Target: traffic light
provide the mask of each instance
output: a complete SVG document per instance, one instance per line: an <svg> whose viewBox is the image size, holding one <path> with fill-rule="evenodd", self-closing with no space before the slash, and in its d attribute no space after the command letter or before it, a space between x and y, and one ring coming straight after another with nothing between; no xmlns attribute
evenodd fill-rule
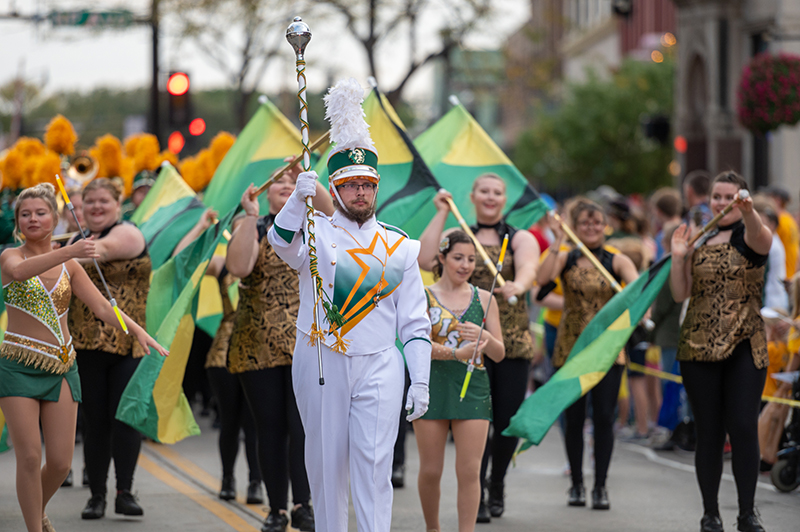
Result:
<svg viewBox="0 0 800 532"><path fill-rule="evenodd" d="M661 145L665 145L669 143L670 133L670 117L663 115L652 115L644 118L642 125L644 134L647 138L651 138L655 140Z"/></svg>
<svg viewBox="0 0 800 532"><path fill-rule="evenodd" d="M178 71L170 73L167 83L168 103L168 122L171 129L186 127L191 119L190 82L188 73Z"/></svg>

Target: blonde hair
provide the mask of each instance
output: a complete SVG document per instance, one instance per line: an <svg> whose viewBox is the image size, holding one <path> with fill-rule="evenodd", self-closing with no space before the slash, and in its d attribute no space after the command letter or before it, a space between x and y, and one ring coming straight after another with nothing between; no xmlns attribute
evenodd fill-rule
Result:
<svg viewBox="0 0 800 532"><path fill-rule="evenodd" d="M27 188L22 191L17 198L14 210L14 218L15 226L13 234L16 241L21 242L22 240L19 228L19 213L23 201L30 199L41 199L47 203L50 208L54 224L54 228L58 221L58 207L55 194L55 187L49 183L42 183L31 187Z"/></svg>
<svg viewBox="0 0 800 532"><path fill-rule="evenodd" d="M120 202L124 191L123 186L117 180L106 178L98 178L89 182L84 188L82 194L83 200L89 192L102 189L108 191L112 196L116 202Z"/></svg>
<svg viewBox="0 0 800 532"><path fill-rule="evenodd" d="M498 175L494 173L487 173L481 175L475 179L473 183L471 192L474 193L478 186L479 181L483 179L488 178L498 180L502 185L505 194L507 188L504 180Z"/></svg>

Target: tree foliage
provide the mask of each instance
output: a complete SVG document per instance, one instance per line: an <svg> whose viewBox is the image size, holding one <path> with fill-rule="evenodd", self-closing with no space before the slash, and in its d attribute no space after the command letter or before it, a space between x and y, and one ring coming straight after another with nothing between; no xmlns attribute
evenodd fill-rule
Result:
<svg viewBox="0 0 800 532"><path fill-rule="evenodd" d="M462 44L471 33L481 29L481 24L486 22L492 10L493 0L442 0L435 2L428 0L317 0L316 5L329 7L345 19L347 31L360 45L364 51L370 75L380 82L379 57L383 47L396 46L399 39L407 45L410 61L405 67L392 62L391 69L402 69L403 75L395 88L381 87L384 93L393 105L397 106L402 98L402 94L409 80L427 63L440 58L446 59L452 49ZM421 23L425 18L429 20L440 19L444 20L435 31L421 34Z"/></svg>
<svg viewBox="0 0 800 532"><path fill-rule="evenodd" d="M235 104L238 130L243 128L247 120L247 111L250 101L272 60L280 53L280 49L286 46L284 32L291 19L291 3L284 0L161 0L165 16L175 24L178 38L183 41L192 43L221 72L227 77L230 85L238 95Z"/></svg>
<svg viewBox="0 0 800 532"><path fill-rule="evenodd" d="M603 184L610 185L622 193L647 192L671 182L668 166L673 156L670 142L662 144L645 136L642 125L650 116L672 116L674 66L671 61L659 63L628 60L606 81L591 73L586 83L567 85L563 102L552 110L541 110L533 126L520 137L514 151L514 162L529 179L546 190L574 193L593 189Z"/></svg>

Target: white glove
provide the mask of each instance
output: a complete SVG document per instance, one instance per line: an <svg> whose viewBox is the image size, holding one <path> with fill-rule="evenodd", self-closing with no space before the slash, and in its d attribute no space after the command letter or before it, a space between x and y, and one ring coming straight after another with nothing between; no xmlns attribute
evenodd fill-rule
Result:
<svg viewBox="0 0 800 532"><path fill-rule="evenodd" d="M303 199L310 196L313 197L316 195L316 184L318 177L317 173L314 171L306 171L308 172L303 172L298 175L295 188L295 194Z"/></svg>
<svg viewBox="0 0 800 532"><path fill-rule="evenodd" d="M410 422L423 416L428 409L429 401L429 393L428 386L423 383L414 383L410 386L405 407L408 413L406 420Z"/></svg>

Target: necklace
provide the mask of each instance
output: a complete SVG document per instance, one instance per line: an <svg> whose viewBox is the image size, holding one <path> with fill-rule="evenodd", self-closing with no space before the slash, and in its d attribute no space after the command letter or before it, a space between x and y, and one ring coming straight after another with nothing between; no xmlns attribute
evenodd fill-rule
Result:
<svg viewBox="0 0 800 532"><path fill-rule="evenodd" d="M377 255L369 251L369 255L375 258L382 266L381 275L376 294L372 299L376 308L381 298L381 293L385 284L387 284L385 280L385 272L388 261L388 233L385 227L381 226L384 230L384 240L385 254L383 262ZM336 228L345 231L362 250L367 250L355 237L354 235L349 232L346 228L332 224Z"/></svg>

